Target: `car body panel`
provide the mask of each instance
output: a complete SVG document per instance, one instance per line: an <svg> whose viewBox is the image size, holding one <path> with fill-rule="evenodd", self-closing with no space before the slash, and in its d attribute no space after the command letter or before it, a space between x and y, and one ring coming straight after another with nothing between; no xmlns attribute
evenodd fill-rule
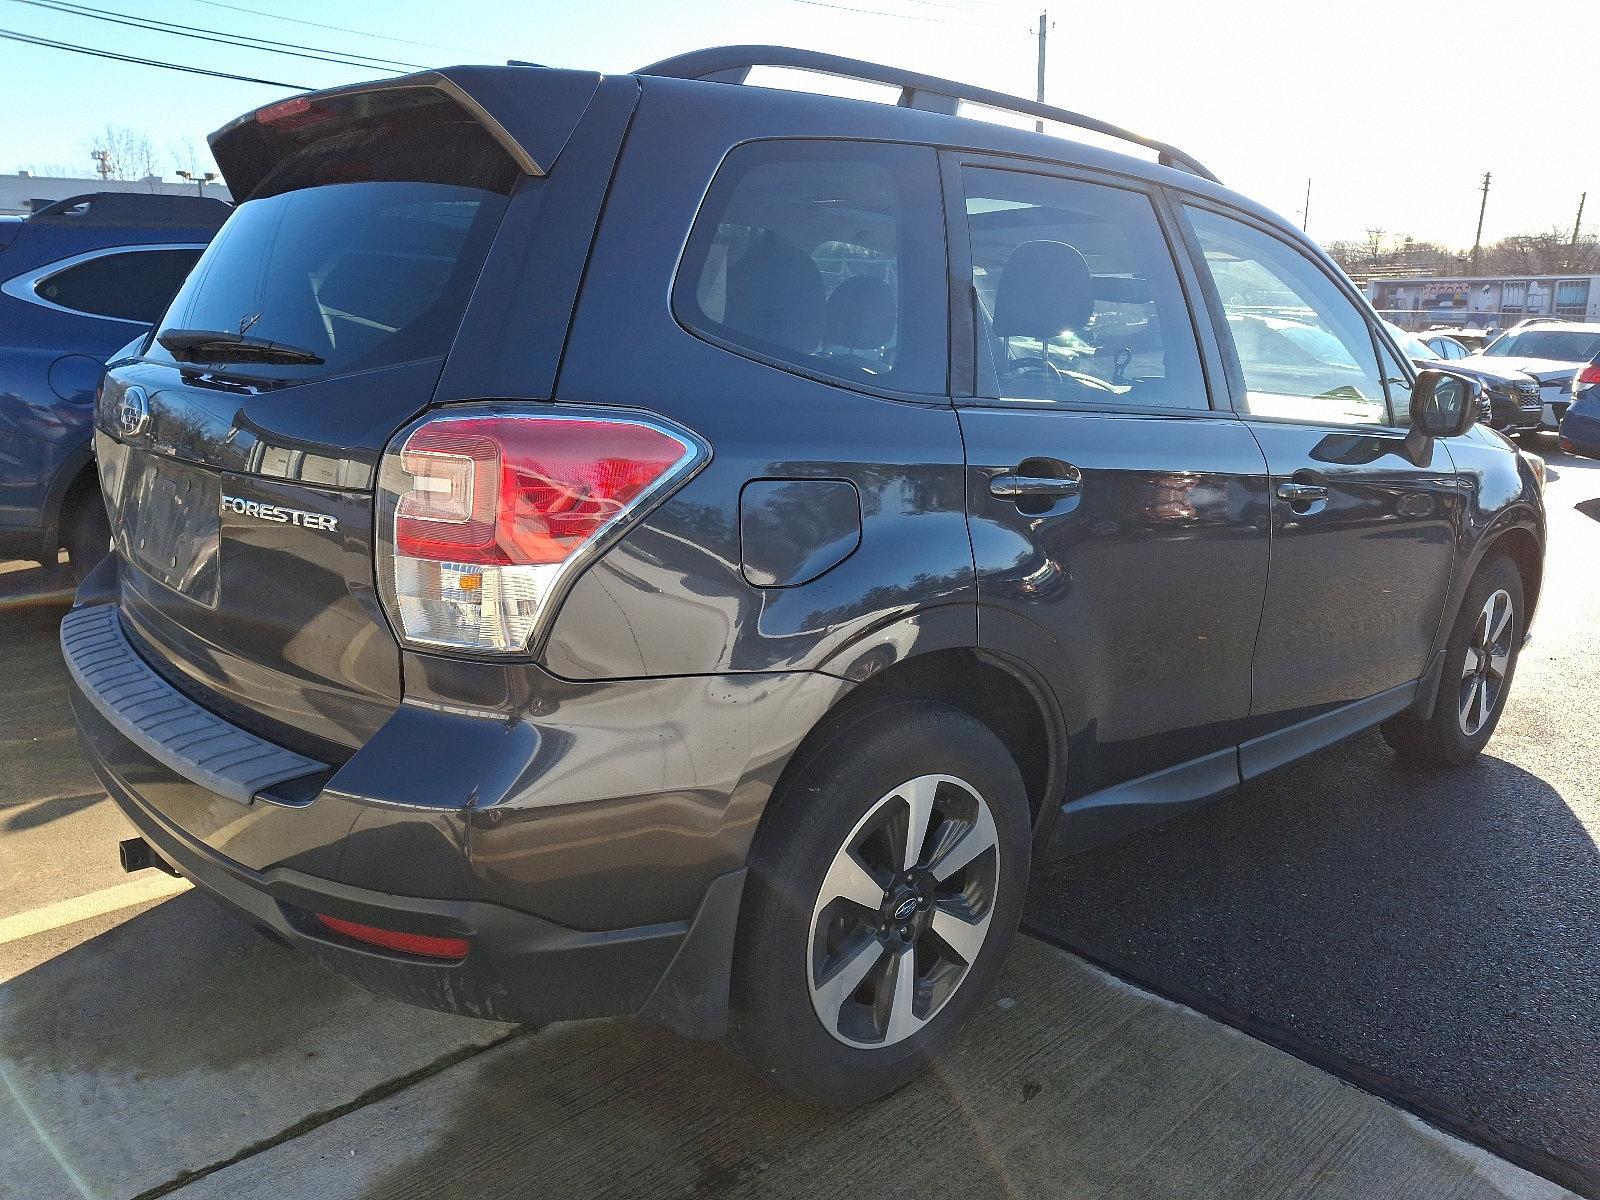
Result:
<svg viewBox="0 0 1600 1200"><path fill-rule="evenodd" d="M0 257L0 553L54 562L63 501L74 482L88 479L94 394L104 363L149 326L141 322L91 314L56 305L36 293L39 282L78 263L132 250L200 250L228 214L226 206L213 200L200 207L185 198L135 196L141 208L115 204L107 215L96 214L92 202L79 211L64 203L8 226L9 238ZM147 201L179 201L151 207ZM163 220L153 210L172 214Z"/></svg>

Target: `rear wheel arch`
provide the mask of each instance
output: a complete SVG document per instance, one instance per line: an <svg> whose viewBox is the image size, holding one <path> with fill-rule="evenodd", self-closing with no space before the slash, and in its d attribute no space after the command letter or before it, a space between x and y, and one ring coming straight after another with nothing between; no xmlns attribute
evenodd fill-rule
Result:
<svg viewBox="0 0 1600 1200"><path fill-rule="evenodd" d="M99 497L99 482L93 450L87 445L72 455L57 473L46 500L42 528L41 549L47 564L55 561L55 555L62 546L64 534L77 510L87 497Z"/></svg>
<svg viewBox="0 0 1600 1200"><path fill-rule="evenodd" d="M1066 741L1061 713L1048 686L1024 665L1006 656L969 648L949 648L929 651L890 664L839 698L814 726L789 759L773 791L774 800L781 804L786 783L845 729L870 710L908 700L928 700L945 703L977 719L997 736L1016 762L1028 795L1037 843L1048 831L1065 791ZM759 839L771 813L771 805L755 835Z"/></svg>

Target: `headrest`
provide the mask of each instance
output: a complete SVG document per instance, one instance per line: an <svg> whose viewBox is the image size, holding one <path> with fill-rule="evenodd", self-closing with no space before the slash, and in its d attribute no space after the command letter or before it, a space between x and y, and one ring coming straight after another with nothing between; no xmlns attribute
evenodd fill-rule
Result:
<svg viewBox="0 0 1600 1200"><path fill-rule="evenodd" d="M807 254L768 231L728 268L723 324L775 345L806 354L817 351L822 335L826 305L825 287L819 270Z"/></svg>
<svg viewBox="0 0 1600 1200"><path fill-rule="evenodd" d="M867 275L852 275L838 284L827 300L825 344L855 350L877 350L886 345L894 336L896 324L896 297L893 289L880 279Z"/></svg>
<svg viewBox="0 0 1600 1200"><path fill-rule="evenodd" d="M1073 246L1058 241L1034 240L1017 245L1003 266L996 292L992 328L998 336L1024 336L1049 339L1067 330L1086 326L1094 309L1094 279L1084 258Z"/></svg>

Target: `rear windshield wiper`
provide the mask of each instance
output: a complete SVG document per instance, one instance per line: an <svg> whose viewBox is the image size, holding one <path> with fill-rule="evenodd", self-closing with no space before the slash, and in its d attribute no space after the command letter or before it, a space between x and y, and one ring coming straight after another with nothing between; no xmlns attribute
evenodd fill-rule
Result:
<svg viewBox="0 0 1600 1200"><path fill-rule="evenodd" d="M227 361L295 365L322 365L325 360L312 351L267 339L225 331L193 329L169 329L158 334L156 340L177 359L194 362L218 362Z"/></svg>

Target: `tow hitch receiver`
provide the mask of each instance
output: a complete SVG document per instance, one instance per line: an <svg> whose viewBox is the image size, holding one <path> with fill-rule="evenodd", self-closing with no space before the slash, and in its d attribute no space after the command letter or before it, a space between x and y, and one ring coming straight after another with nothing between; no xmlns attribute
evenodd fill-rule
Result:
<svg viewBox="0 0 1600 1200"><path fill-rule="evenodd" d="M128 874L151 868L157 869L177 878L180 873L156 853L142 836L119 841L119 856L122 868Z"/></svg>

